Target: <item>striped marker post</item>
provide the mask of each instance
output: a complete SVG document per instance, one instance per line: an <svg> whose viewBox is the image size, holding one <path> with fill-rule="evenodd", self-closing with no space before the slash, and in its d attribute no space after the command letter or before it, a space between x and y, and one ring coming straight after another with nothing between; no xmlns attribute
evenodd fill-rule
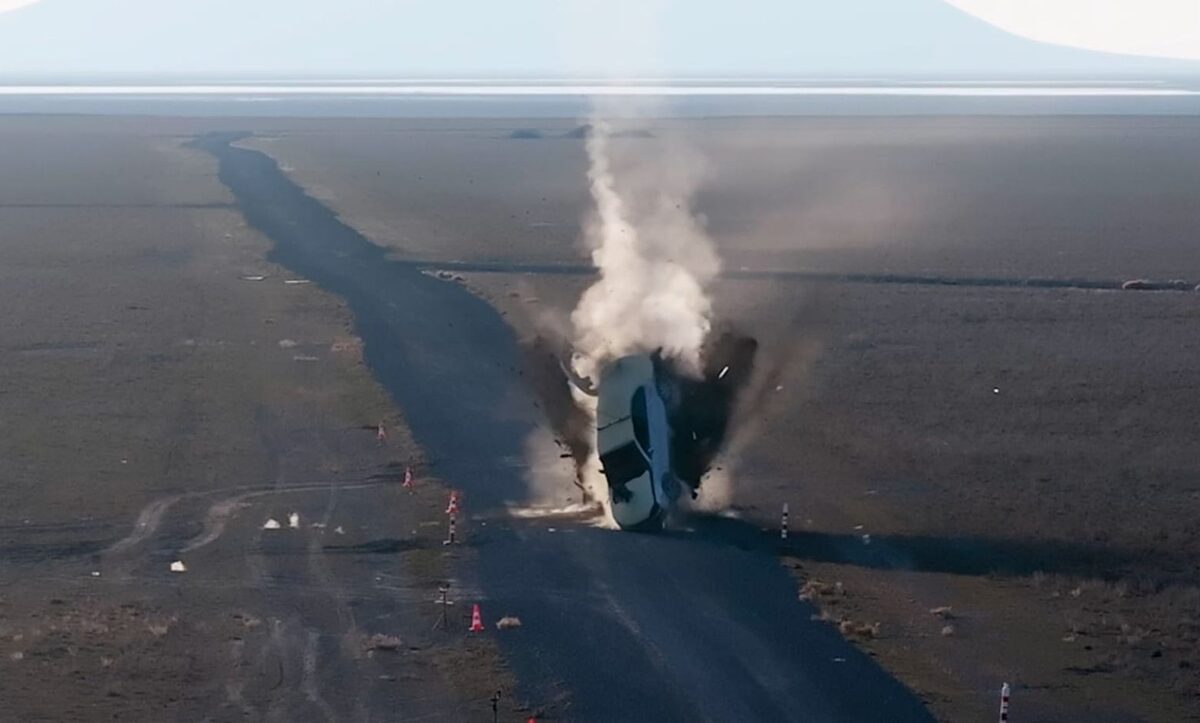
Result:
<svg viewBox="0 0 1200 723"><path fill-rule="evenodd" d="M781 519L780 536L781 540L788 540L789 512L789 506L787 502L783 503Z"/></svg>
<svg viewBox="0 0 1200 723"><path fill-rule="evenodd" d="M999 719L1001 723L1005 723L1009 720L1008 716L1010 693L1010 687L1008 683L1003 683L1001 690L1000 712Z"/></svg>
<svg viewBox="0 0 1200 723"><path fill-rule="evenodd" d="M448 539L442 544L449 545L456 544L456 519L459 509L458 497L457 492L451 491L448 506L446 510L449 520L449 528Z"/></svg>

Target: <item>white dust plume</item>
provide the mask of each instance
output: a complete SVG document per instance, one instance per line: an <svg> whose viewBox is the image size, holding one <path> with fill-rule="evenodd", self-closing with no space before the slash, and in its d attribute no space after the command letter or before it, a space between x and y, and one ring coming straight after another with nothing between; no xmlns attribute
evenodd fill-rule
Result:
<svg viewBox="0 0 1200 723"><path fill-rule="evenodd" d="M576 371L596 381L598 368L608 361L630 353L657 351L678 361L684 370L699 374L701 349L711 326L712 303L707 288L720 269L719 258L699 216L692 212L691 199L703 175L703 165L696 155L679 146L636 138L624 141L630 162L618 171L615 167L612 128L605 120L593 120L586 146L589 163L588 179L596 211L584 234L600 278L583 294L571 317ZM645 151L665 149L665 154L650 154Z"/></svg>

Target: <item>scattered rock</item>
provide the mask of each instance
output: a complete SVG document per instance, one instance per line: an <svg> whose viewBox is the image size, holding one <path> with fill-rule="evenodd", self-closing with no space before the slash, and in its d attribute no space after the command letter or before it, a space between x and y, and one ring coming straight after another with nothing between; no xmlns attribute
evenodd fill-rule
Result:
<svg viewBox="0 0 1200 723"><path fill-rule="evenodd" d="M152 623L147 625L147 629L155 638L160 638L166 635L169 631L170 627L168 623Z"/></svg>
<svg viewBox="0 0 1200 723"><path fill-rule="evenodd" d="M504 630L521 627L522 625L521 621L518 617L512 616L503 616L496 624L497 629Z"/></svg>
<svg viewBox="0 0 1200 723"><path fill-rule="evenodd" d="M295 348L299 344L294 340L285 338L278 342L278 347L286 349L291 348Z"/></svg>
<svg viewBox="0 0 1200 723"><path fill-rule="evenodd" d="M176 573L183 573L187 571L185 564L181 561L177 560L170 563L170 571Z"/></svg>
<svg viewBox="0 0 1200 723"><path fill-rule="evenodd" d="M844 619L838 623L838 630L843 636L850 637L857 637L871 639L878 637L881 628L881 624L877 622L872 624L856 623L848 619Z"/></svg>
<svg viewBox="0 0 1200 723"><path fill-rule="evenodd" d="M956 631L954 626L948 624L943 627L940 632L943 637L951 637L955 635Z"/></svg>
<svg viewBox="0 0 1200 723"><path fill-rule="evenodd" d="M365 646L367 650L394 651L398 650L403 644L401 639L397 636L376 633L367 640Z"/></svg>
<svg viewBox="0 0 1200 723"><path fill-rule="evenodd" d="M949 620L955 617L952 610L952 606L940 606L929 609L930 614L942 620Z"/></svg>

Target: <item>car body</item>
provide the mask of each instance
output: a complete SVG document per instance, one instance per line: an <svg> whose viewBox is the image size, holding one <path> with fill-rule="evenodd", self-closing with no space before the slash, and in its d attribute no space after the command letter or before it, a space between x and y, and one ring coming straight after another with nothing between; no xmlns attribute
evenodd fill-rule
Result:
<svg viewBox="0 0 1200 723"><path fill-rule="evenodd" d="M670 508L679 495L679 485L674 478L671 466L671 434L666 408L656 380L656 366L650 356L642 354L623 357L605 366L601 373L598 387L596 448L608 485L613 518L622 530L660 530Z"/></svg>

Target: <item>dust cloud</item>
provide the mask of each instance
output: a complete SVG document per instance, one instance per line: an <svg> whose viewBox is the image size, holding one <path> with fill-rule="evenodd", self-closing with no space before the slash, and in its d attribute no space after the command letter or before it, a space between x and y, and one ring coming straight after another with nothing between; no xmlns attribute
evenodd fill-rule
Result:
<svg viewBox="0 0 1200 723"><path fill-rule="evenodd" d="M594 381L602 364L630 353L658 353L675 361L686 374L698 375L701 369L701 350L711 328L712 303L708 287L721 269L715 246L705 231L703 218L694 213L691 201L705 171L699 155L672 144L655 144L668 152L642 155L643 162L617 177L611 158L612 127L609 121L594 117L586 143L589 165L588 178L595 211L585 228L585 239L600 277L583 294L571 316L574 371Z"/></svg>

